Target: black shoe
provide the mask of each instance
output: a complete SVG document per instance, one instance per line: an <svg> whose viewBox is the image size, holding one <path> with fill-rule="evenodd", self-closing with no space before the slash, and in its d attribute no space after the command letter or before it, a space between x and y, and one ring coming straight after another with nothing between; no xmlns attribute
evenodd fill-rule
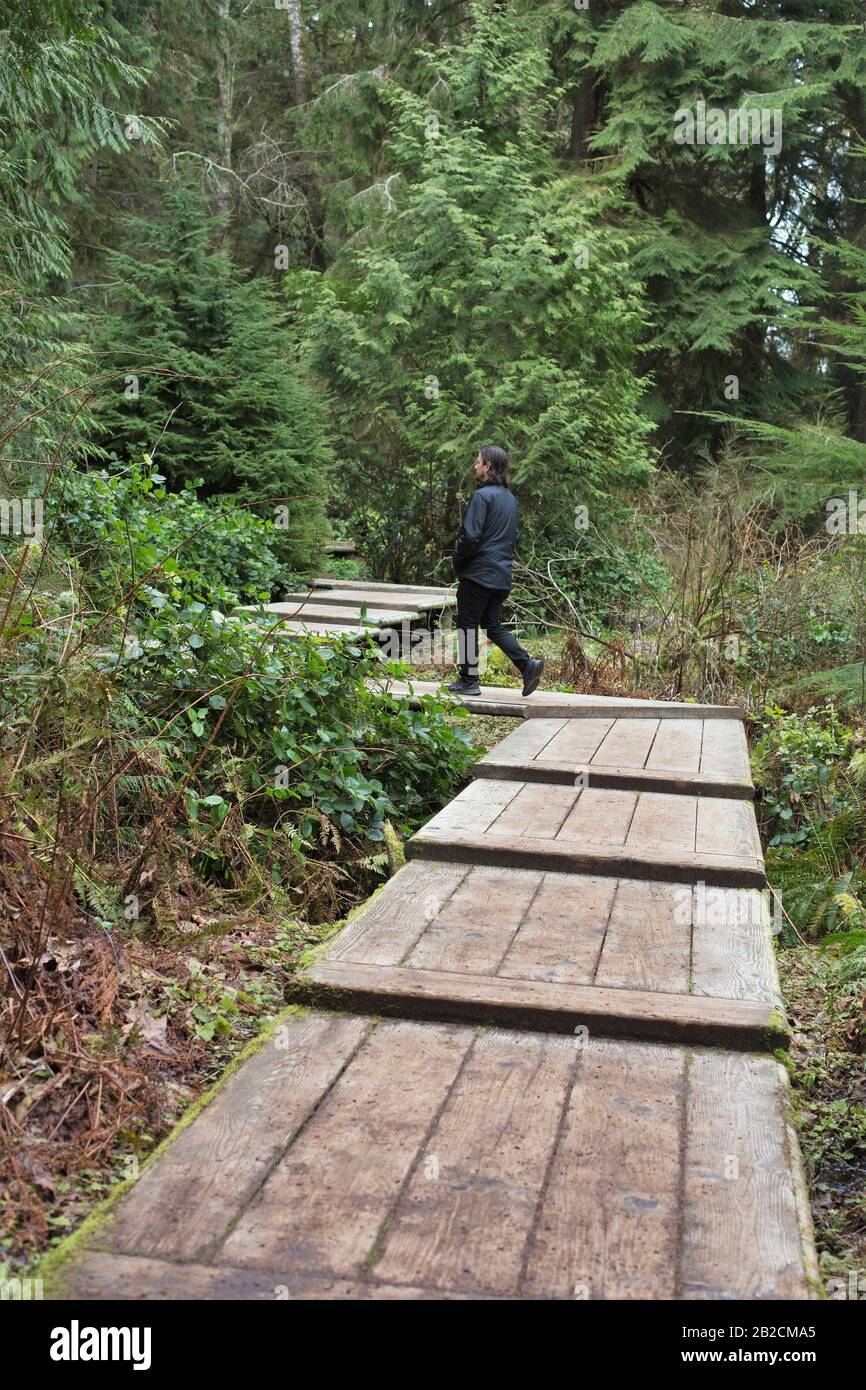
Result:
<svg viewBox="0 0 866 1390"><path fill-rule="evenodd" d="M544 659L530 659L530 660L524 671L524 682L522 692L523 697L529 696L535 691L539 684L544 667Z"/></svg>
<svg viewBox="0 0 866 1390"><path fill-rule="evenodd" d="M461 678L447 686L448 691L454 694L461 695L477 696L481 694L481 689L477 680Z"/></svg>

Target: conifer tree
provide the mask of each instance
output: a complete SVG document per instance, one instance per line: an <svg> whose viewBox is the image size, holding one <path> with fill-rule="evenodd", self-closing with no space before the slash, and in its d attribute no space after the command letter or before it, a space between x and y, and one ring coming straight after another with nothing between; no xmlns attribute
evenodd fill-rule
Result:
<svg viewBox="0 0 866 1390"><path fill-rule="evenodd" d="M116 302L102 329L99 345L107 381L98 418L98 441L120 464L147 453L172 488L200 484L206 497L227 495L277 523L284 540L283 559L295 570L314 566L326 529L323 502L331 453L322 403L298 368L284 316L266 280L247 280L214 243L214 223L191 190L177 184L166 186L161 219L129 222L126 248L109 256Z"/></svg>

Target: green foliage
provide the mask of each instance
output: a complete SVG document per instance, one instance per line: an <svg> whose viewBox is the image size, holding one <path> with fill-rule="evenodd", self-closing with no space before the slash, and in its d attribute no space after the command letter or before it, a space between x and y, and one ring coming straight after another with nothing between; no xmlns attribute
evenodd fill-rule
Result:
<svg viewBox="0 0 866 1390"><path fill-rule="evenodd" d="M578 502L602 512L612 490L648 478L647 421L637 412L641 389L631 366L644 315L637 284L624 269L628 242L610 228L599 236L580 180L556 177L546 119L551 99L549 68L539 33L524 21L477 12L470 40L457 51L439 49L428 62L451 99L431 118L430 102L393 83L383 84L381 99L390 116L389 175L358 208L370 224L349 241L326 276L295 274L286 289L302 311L311 367L330 386L351 527L378 573L430 573L457 529L465 473L479 444L498 441L511 451L527 529L536 534L561 531Z"/></svg>
<svg viewBox="0 0 866 1390"><path fill-rule="evenodd" d="M87 384L92 365L87 346L89 334L85 318L63 292L72 257L67 221L70 209L80 198L82 170L100 149L128 153L127 122L114 108L124 95L144 86L146 73L126 61L116 40L96 23L98 7L89 0L4 0L0 7L0 290L0 460L14 460L15 476L3 469L3 495L31 495L43 490L45 454L62 444L69 454L80 453L89 415ZM163 121L134 116L138 145L155 146ZM38 466L22 475L22 461Z"/></svg>
<svg viewBox="0 0 866 1390"><path fill-rule="evenodd" d="M310 853L318 842L339 849L343 836L360 835L381 841L385 819L395 819L403 830L417 824L443 800L472 761L469 736L454 728L444 702L426 696L419 712L392 697L375 694L365 682L382 671L377 653L346 638L330 642L282 637L273 618L229 621L200 602L186 603L154 587L144 591L152 612L136 626L137 643L106 659L119 690L159 715L162 725L157 744L166 771L176 783L194 766L195 779L183 781L187 826L198 847L199 863L224 870L229 855L219 833L222 826L239 834L238 817L243 818L248 849L278 876L292 858Z"/></svg>
<svg viewBox="0 0 866 1390"><path fill-rule="evenodd" d="M56 524L55 544L67 551L81 568L90 596L108 605L123 600L142 579L154 572L171 578L195 596L216 601L230 600L233 594L265 602L292 580L276 553L281 536L273 523L252 512L214 499L200 500L192 487L168 494L162 474L134 464L123 474L92 470L85 472L70 470L59 476L56 492L50 498L46 518L49 528Z"/></svg>
<svg viewBox="0 0 866 1390"><path fill-rule="evenodd" d="M823 710L811 709L804 715L789 713L778 707L768 705L763 712L760 737L753 750L753 773L756 784L761 790L763 813L770 817L775 832L769 842L771 847L802 844L840 812L852 806L848 785L844 779L842 761L853 753L853 735L831 706Z"/></svg>
<svg viewBox="0 0 866 1390"><path fill-rule="evenodd" d="M781 897L787 922L800 937L823 938L825 947L845 957L839 978L856 979L863 965L862 940L866 917L866 801L858 730L845 724L832 706L822 710L813 709L801 716L768 706L761 722L763 732L753 751L753 776L761 794L761 810L771 832L767 854L768 875Z"/></svg>

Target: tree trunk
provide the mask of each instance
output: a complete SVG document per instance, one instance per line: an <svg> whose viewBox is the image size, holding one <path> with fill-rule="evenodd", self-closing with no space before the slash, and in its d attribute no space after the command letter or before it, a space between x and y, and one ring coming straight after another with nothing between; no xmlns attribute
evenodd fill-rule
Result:
<svg viewBox="0 0 866 1390"><path fill-rule="evenodd" d="M295 95L295 105L300 106L306 102L307 83L306 65L304 53L302 21L300 0L287 0L286 8L288 17Z"/></svg>
<svg viewBox="0 0 866 1390"><path fill-rule="evenodd" d="M589 158L589 141L597 114L596 72L592 69L586 69L572 95L572 114L569 147L569 156L573 161Z"/></svg>
<svg viewBox="0 0 866 1390"><path fill-rule="evenodd" d="M218 0L217 11L220 24L216 53L216 71L218 91L217 134L217 150L216 161L219 166L217 181L217 209L226 224L231 210L231 191L234 77L234 65L230 47L229 24L231 17L231 0Z"/></svg>

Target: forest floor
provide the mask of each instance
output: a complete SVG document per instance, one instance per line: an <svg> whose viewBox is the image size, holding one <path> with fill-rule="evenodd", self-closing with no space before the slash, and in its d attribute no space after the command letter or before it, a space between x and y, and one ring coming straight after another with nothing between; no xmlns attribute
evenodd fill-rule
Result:
<svg viewBox="0 0 866 1390"><path fill-rule="evenodd" d="M340 894L331 895L332 909L298 913L244 910L215 896L211 903L191 902L179 894L157 924L132 926L123 939L97 928L85 918L50 940L56 1018L74 1016L79 1034L104 1038L102 1054L79 1048L61 1074L35 1062L32 1071L2 1095L8 1124L2 1136L10 1178L5 1196L6 1222L0 1229L0 1274L26 1274L42 1254L79 1225L96 1203L127 1177L285 1003L286 988L304 951L336 932L347 911L376 887L382 873L349 864ZM834 987L827 961L815 945L779 949L780 972L794 1036L788 1062L811 1195L818 1247L825 1278L866 1271L866 1225L863 1056L856 1050L863 1035L863 997ZM490 750L522 721L505 716L456 716L470 721L475 742ZM562 689L563 663L551 660L543 686ZM417 666L418 679L452 679L450 668ZM486 674L487 683L519 683L498 670Z"/></svg>

